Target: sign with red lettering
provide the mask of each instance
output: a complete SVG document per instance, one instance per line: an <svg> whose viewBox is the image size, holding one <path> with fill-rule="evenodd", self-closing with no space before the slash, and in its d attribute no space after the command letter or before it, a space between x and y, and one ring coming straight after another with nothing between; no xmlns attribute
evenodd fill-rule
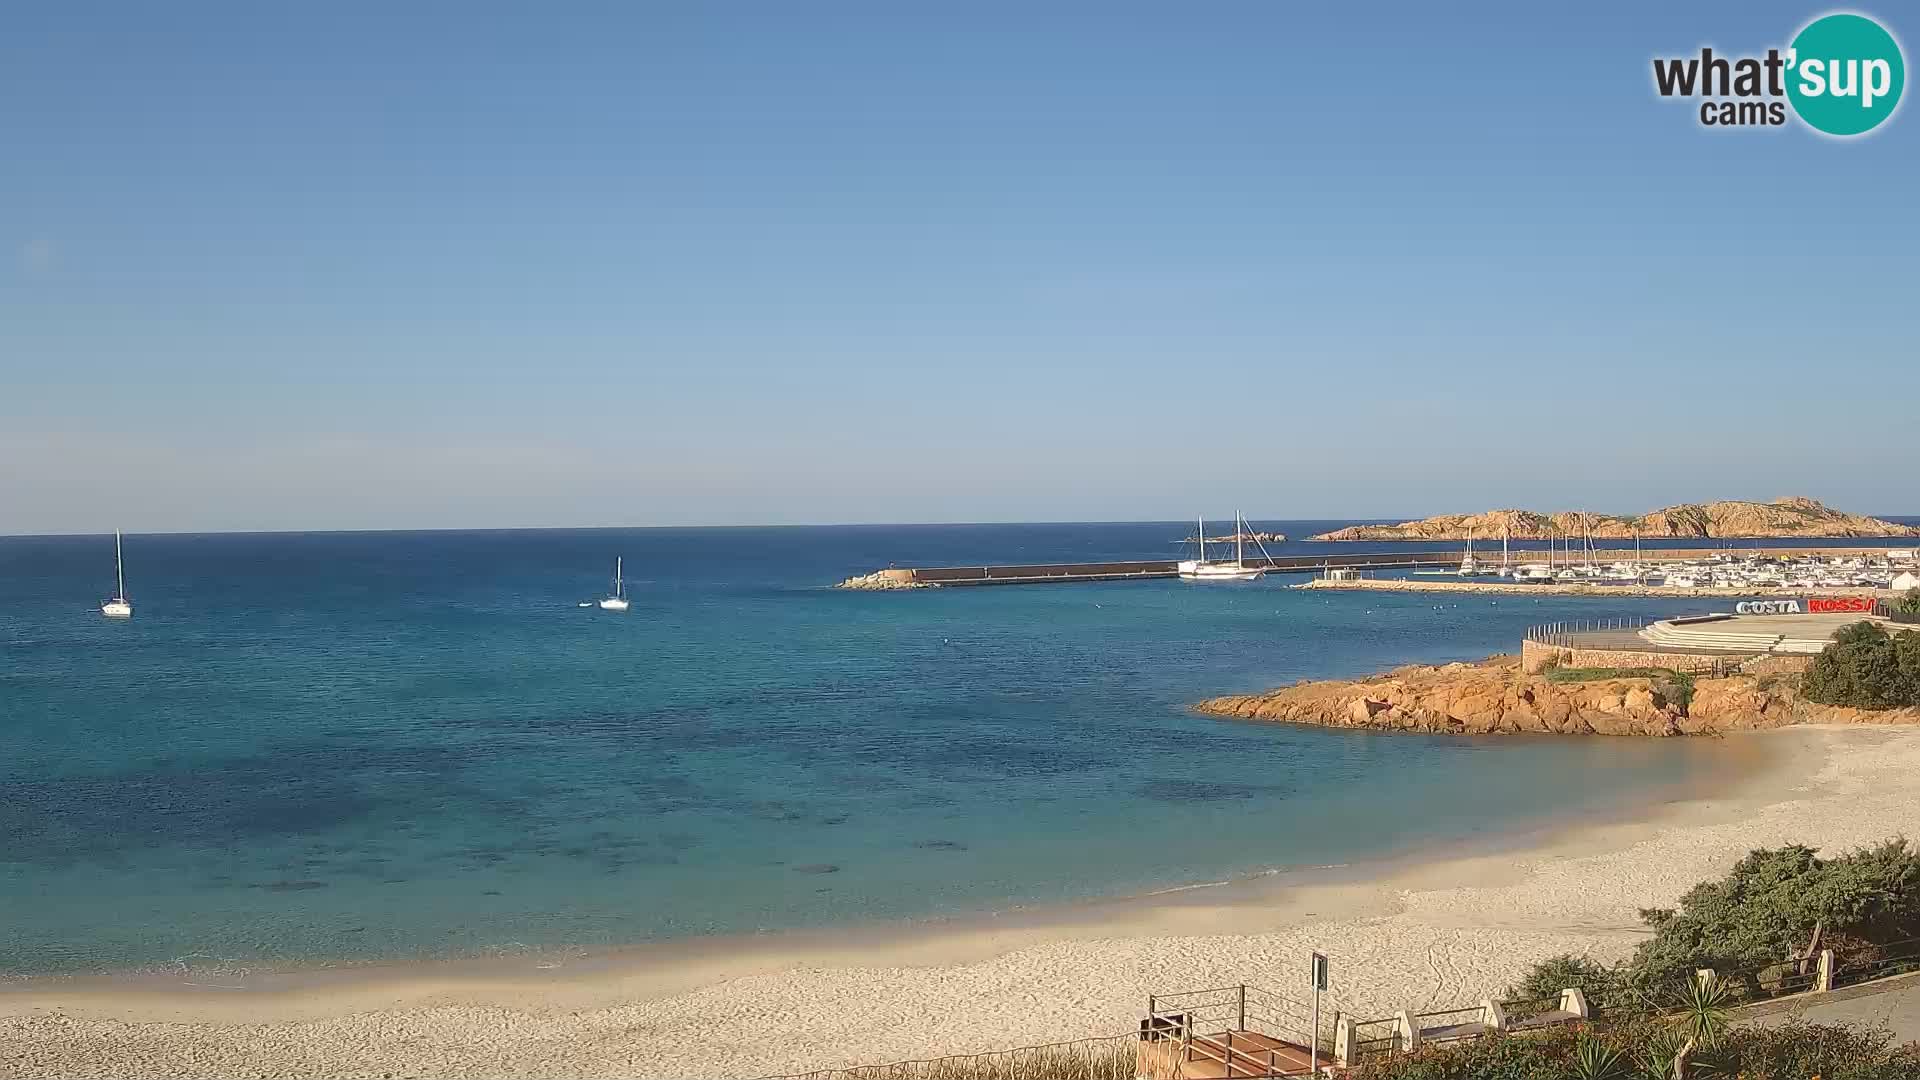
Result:
<svg viewBox="0 0 1920 1080"><path fill-rule="evenodd" d="M1807 608L1810 613L1872 613L1875 603L1873 599L1864 597L1810 597L1807 601Z"/></svg>

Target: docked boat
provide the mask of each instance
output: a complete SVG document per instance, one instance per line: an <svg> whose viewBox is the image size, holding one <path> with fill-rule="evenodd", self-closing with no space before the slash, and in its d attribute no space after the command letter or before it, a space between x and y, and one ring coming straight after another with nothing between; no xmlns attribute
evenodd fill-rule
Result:
<svg viewBox="0 0 1920 1080"><path fill-rule="evenodd" d="M1243 517L1236 513L1235 558L1230 561L1215 561L1207 559L1207 542L1203 518L1198 520L1198 531L1195 538L1198 558L1191 560L1182 560L1177 565L1178 576L1183 580L1217 582L1254 580L1264 575L1266 568L1246 565L1244 559L1245 539L1249 530ZM1266 552L1262 543L1261 548L1263 556Z"/></svg>
<svg viewBox="0 0 1920 1080"><path fill-rule="evenodd" d="M624 591L622 559L617 557L612 593L598 602L598 606L604 610L623 612L629 610L629 603Z"/></svg>
<svg viewBox="0 0 1920 1080"><path fill-rule="evenodd" d="M103 615L110 618L131 618L133 611L124 586L124 573L121 536L120 530L116 529L115 536L117 590L114 597L102 603L100 610Z"/></svg>

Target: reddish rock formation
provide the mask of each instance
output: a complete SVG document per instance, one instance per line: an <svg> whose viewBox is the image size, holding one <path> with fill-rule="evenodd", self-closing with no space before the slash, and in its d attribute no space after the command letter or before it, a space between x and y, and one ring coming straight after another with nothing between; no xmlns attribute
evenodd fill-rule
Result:
<svg viewBox="0 0 1920 1080"><path fill-rule="evenodd" d="M1356 526L1314 536L1314 540L1458 540L1471 534L1483 541L1498 541L1503 535L1519 540L1586 536L1619 540L1637 535L1649 539L1667 538L1840 537L1920 536L1920 528L1834 510L1808 498L1783 498L1767 503L1736 501L1675 505L1635 518L1579 512L1541 513L1519 510L1496 510L1474 515L1444 515L1392 525Z"/></svg>
<svg viewBox="0 0 1920 1080"><path fill-rule="evenodd" d="M1689 701L1683 687L1668 679L1615 678L1565 683L1523 673L1517 658L1502 655L1479 663L1405 667L1363 680L1306 682L1256 695L1216 697L1200 703L1197 710L1214 715L1335 727L1454 734L1530 733L1667 736L1777 727L1803 723L1920 724L1920 708L1872 712L1811 704L1797 698L1794 678L1769 675L1697 680Z"/></svg>

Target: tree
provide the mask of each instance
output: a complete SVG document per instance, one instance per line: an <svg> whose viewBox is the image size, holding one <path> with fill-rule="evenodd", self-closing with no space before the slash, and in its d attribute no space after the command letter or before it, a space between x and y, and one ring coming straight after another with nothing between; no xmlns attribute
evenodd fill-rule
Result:
<svg viewBox="0 0 1920 1080"><path fill-rule="evenodd" d="M1902 615L1920 617L1920 586L1907 590L1895 605L1895 609Z"/></svg>
<svg viewBox="0 0 1920 1080"><path fill-rule="evenodd" d="M1867 709L1881 709L1920 704L1920 635L1908 630L1892 636L1873 623L1863 621L1838 631L1829 645L1814 659L1802 681L1802 693L1809 701Z"/></svg>

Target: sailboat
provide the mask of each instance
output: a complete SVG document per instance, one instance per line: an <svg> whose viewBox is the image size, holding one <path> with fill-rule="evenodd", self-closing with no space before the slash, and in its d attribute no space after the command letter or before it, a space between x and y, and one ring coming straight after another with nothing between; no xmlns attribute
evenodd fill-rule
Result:
<svg viewBox="0 0 1920 1080"><path fill-rule="evenodd" d="M1473 527L1469 526L1467 533L1464 553L1459 566L1458 572L1459 576L1478 576L1486 572L1475 557L1473 551Z"/></svg>
<svg viewBox="0 0 1920 1080"><path fill-rule="evenodd" d="M617 557L612 593L598 602L598 606L604 610L623 612L627 611L630 605L625 595L622 567L622 559Z"/></svg>
<svg viewBox="0 0 1920 1080"><path fill-rule="evenodd" d="M1250 567L1244 564L1244 545L1248 527L1243 517L1236 513L1235 559L1231 562L1207 560L1204 519L1198 519L1198 531L1196 535L1198 558L1193 560L1182 560L1177 565L1178 576L1183 580L1200 581L1245 581L1257 579L1265 573L1265 567ZM1260 547L1264 555L1264 544Z"/></svg>
<svg viewBox="0 0 1920 1080"><path fill-rule="evenodd" d="M130 618L133 612L131 604L126 595L120 530L116 528L115 537L117 590L113 598L103 603L100 609L103 615L112 618Z"/></svg>

